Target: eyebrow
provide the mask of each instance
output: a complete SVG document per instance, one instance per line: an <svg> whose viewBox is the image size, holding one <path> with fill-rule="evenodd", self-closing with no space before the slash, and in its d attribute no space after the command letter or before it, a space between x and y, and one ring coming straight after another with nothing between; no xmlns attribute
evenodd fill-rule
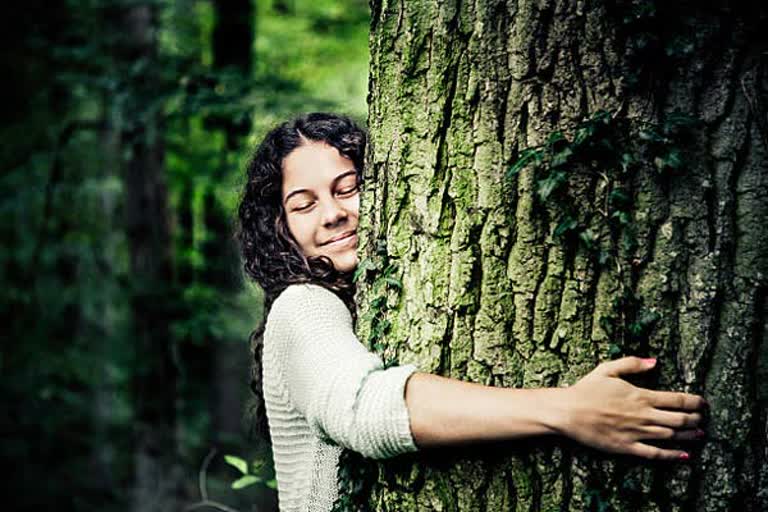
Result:
<svg viewBox="0 0 768 512"><path fill-rule="evenodd" d="M332 186L335 186L339 181L352 174L357 174L357 172L354 168L341 174L334 178L332 182ZM303 193L309 191L306 189L296 189L287 194L283 201L286 204L290 198L295 195Z"/></svg>

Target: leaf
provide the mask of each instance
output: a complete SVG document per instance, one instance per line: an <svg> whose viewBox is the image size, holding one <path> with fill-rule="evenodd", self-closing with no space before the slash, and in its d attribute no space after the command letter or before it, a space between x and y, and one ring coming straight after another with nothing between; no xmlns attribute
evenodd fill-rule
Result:
<svg viewBox="0 0 768 512"><path fill-rule="evenodd" d="M560 141L565 140L565 137L561 131L554 131L548 136L547 141L547 145L551 146L552 145Z"/></svg>
<svg viewBox="0 0 768 512"><path fill-rule="evenodd" d="M638 246L638 242L633 233L629 232L625 232L622 236L621 244L624 251L629 252L633 252Z"/></svg>
<svg viewBox="0 0 768 512"><path fill-rule="evenodd" d="M579 234L579 238L584 244L587 249L593 249L595 245L595 235L590 229L586 229Z"/></svg>
<svg viewBox="0 0 768 512"><path fill-rule="evenodd" d="M516 175L526 167L535 159L538 163L542 158L542 150L533 148L522 150L520 157L510 169L507 173L507 178L510 178Z"/></svg>
<svg viewBox="0 0 768 512"><path fill-rule="evenodd" d="M608 350L608 356L613 358L621 354L622 353L622 349L616 344L610 344Z"/></svg>
<svg viewBox="0 0 768 512"><path fill-rule="evenodd" d="M386 277L390 276L397 271L397 265L394 263L390 263L384 270L383 275Z"/></svg>
<svg viewBox="0 0 768 512"><path fill-rule="evenodd" d="M643 129L639 131L638 135L641 140L652 142L664 142L666 139L659 134L654 130L650 128L646 128L648 129Z"/></svg>
<svg viewBox="0 0 768 512"><path fill-rule="evenodd" d="M261 482L261 479L253 475L245 475L240 478L231 484L231 488L236 490L241 489L254 484Z"/></svg>
<svg viewBox="0 0 768 512"><path fill-rule="evenodd" d="M364 258L358 265L353 275L353 282L357 282L360 277L369 270L375 270L376 266L373 260L369 258Z"/></svg>
<svg viewBox="0 0 768 512"><path fill-rule="evenodd" d="M240 471L244 475L248 475L248 465L246 461L239 457L232 455L225 455L224 458L226 462Z"/></svg>
<svg viewBox="0 0 768 512"><path fill-rule="evenodd" d="M380 311L386 303L386 296L378 296L372 300L370 305L372 309L376 309L374 310Z"/></svg>
<svg viewBox="0 0 768 512"><path fill-rule="evenodd" d="M276 479L271 479L267 481L266 480L265 484L268 488L273 489L277 489L277 483Z"/></svg>
<svg viewBox="0 0 768 512"><path fill-rule="evenodd" d="M611 216L611 218L613 218L617 219L619 223L623 225L627 225L631 223L631 218L628 212L622 211L615 211Z"/></svg>
<svg viewBox="0 0 768 512"><path fill-rule="evenodd" d="M643 326L639 323L634 322L636 323L631 323L628 327L629 332L634 336L641 336L644 330Z"/></svg>
<svg viewBox="0 0 768 512"><path fill-rule="evenodd" d="M601 250L599 253L598 257L598 261L599 265L604 266L609 260L611 256L610 252L609 251Z"/></svg>
<svg viewBox="0 0 768 512"><path fill-rule="evenodd" d="M402 285L401 281L393 277L385 277L385 282L398 289L402 289Z"/></svg>
<svg viewBox="0 0 768 512"><path fill-rule="evenodd" d="M537 192L541 201L546 201L553 192L566 182L567 176L565 172L561 171L557 171L552 173L544 179L538 181L538 188Z"/></svg>
<svg viewBox="0 0 768 512"><path fill-rule="evenodd" d="M679 150L675 148L669 149L669 151L664 160L666 165L671 168L676 169L680 169L683 165L683 159L681 154Z"/></svg>
<svg viewBox="0 0 768 512"><path fill-rule="evenodd" d="M563 165L567 163L569 159L573 154L573 150L567 146L558 152L552 157L551 164L552 167L558 167Z"/></svg>
<svg viewBox="0 0 768 512"><path fill-rule="evenodd" d="M566 216L564 220L559 223L554 232L554 236L560 236L567 232L573 230L578 226L578 221L570 216Z"/></svg>
<svg viewBox="0 0 768 512"><path fill-rule="evenodd" d="M609 198L611 205L616 206L627 206L630 202L630 197L627 193L623 188L616 188L609 193Z"/></svg>
<svg viewBox="0 0 768 512"><path fill-rule="evenodd" d="M622 155L621 160L621 164L623 172L627 172L630 166L634 164L636 161L635 157L630 153L624 153Z"/></svg>

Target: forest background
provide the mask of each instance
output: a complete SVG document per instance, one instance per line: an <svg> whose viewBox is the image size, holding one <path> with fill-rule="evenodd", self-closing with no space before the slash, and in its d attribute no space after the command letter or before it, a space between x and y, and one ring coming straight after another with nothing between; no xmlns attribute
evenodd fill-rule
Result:
<svg viewBox="0 0 768 512"><path fill-rule="evenodd" d="M2 301L2 460L9 471L3 481L5 501L15 510L151 510L192 508L205 498L238 510L275 509L271 462L248 430L249 334L262 315L260 291L243 279L232 235L235 211L249 155L267 128L296 113L315 110L343 111L364 122L366 114L369 12L366 0L160 0L141 2L117 0L3 3L0 29L4 90L0 184Z"/></svg>

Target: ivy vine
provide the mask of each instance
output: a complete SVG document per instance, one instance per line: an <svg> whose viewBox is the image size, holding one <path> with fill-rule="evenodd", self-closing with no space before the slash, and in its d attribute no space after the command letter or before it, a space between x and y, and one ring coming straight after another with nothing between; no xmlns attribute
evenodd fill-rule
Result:
<svg viewBox="0 0 768 512"><path fill-rule="evenodd" d="M684 161L680 146L695 121L682 113L669 114L660 125L636 121L604 111L599 111L577 126L570 136L561 131L554 131L542 145L521 150L517 161L508 169L507 178L511 179L527 168L536 176L535 200L544 211L553 213L554 237L562 240L567 247L579 246L592 256L597 264L604 267L612 266L617 275L619 291L612 299L609 309L598 321L612 342L607 353L612 357L623 355L629 344L645 339L660 315L642 307L642 300L627 286L626 268L639 262L634 256L638 248L637 232L633 217L633 200L630 184L633 174L650 161L659 178L683 171ZM579 208L569 189L569 180L579 173L590 173L603 182L603 197L598 198L593 208Z"/></svg>
<svg viewBox="0 0 768 512"><path fill-rule="evenodd" d="M396 277L398 270L396 264L390 261L384 241L379 241L374 258L363 259L358 265L353 277L354 283L364 278L371 283L368 293L371 298L368 308L360 320L367 323L368 336L365 341L370 349L382 356L385 369L397 365L397 360L394 356L385 357L382 339L392 329L388 316L391 293L399 293L402 288L402 282ZM371 503L371 497L374 484L378 481L382 466L380 462L365 457L351 449L344 449L340 455L338 469L338 497L331 512L366 512L375 510Z"/></svg>

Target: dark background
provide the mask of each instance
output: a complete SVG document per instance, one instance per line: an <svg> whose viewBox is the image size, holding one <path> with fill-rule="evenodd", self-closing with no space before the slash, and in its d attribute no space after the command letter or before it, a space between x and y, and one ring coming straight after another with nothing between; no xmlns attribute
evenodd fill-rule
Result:
<svg viewBox="0 0 768 512"><path fill-rule="evenodd" d="M202 500L199 473L206 475L206 498L241 511L274 509L273 472L267 451L251 433L248 417L249 333L262 317L259 289L243 279L232 234L235 211L249 154L268 128L292 114L313 110L343 111L363 121L366 113L368 10L365 0L188 0L147 2L78 0L5 2L0 13L3 90L0 160L2 351L2 413L0 420L6 506L16 510L100 511L142 509L141 485L170 485L174 509L184 509ZM247 477L224 459L229 454L245 460Z"/></svg>

